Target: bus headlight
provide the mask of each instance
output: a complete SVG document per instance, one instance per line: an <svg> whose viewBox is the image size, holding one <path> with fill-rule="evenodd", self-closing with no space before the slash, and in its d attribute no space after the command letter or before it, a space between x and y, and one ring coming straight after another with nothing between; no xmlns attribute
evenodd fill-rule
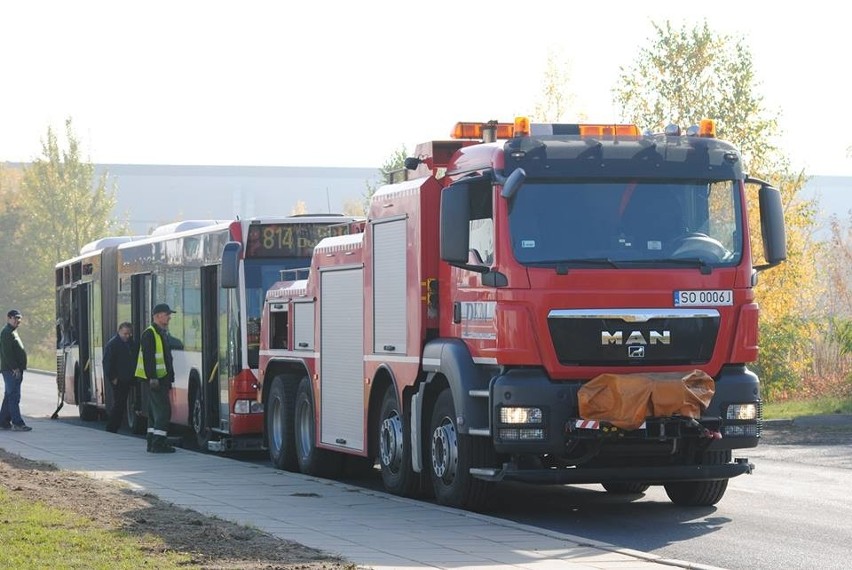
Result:
<svg viewBox="0 0 852 570"><path fill-rule="evenodd" d="M236 400L234 406L234 414L250 414L263 413L263 404L254 400Z"/></svg>

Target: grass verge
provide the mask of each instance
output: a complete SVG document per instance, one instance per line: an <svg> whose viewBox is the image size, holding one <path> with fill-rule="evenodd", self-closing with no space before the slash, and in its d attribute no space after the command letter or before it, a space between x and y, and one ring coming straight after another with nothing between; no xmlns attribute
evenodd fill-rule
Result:
<svg viewBox="0 0 852 570"><path fill-rule="evenodd" d="M161 541L150 535L134 536L118 531L99 527L90 520L38 502L32 502L18 498L4 489L0 489L0 568L59 568L100 570L149 568L156 569L182 569L193 568L189 554L167 551Z"/></svg>
<svg viewBox="0 0 852 570"><path fill-rule="evenodd" d="M852 399L848 399L833 397L826 397L817 399L763 403L763 418L768 419L787 419L805 416L831 414L852 414Z"/></svg>

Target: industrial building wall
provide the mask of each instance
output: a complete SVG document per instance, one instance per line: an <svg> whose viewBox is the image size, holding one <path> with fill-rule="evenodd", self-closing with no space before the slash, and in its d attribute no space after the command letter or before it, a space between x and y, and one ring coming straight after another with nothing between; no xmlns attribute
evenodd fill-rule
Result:
<svg viewBox="0 0 852 570"><path fill-rule="evenodd" d="M276 167L242 166L130 165L95 165L97 178L105 171L118 186L116 218L129 220L132 234L147 234L154 227L179 220L192 219L217 219L224 220L262 216L290 215L299 200L304 202L308 213L341 213L346 200L361 200L368 182L375 186L379 168Z"/></svg>

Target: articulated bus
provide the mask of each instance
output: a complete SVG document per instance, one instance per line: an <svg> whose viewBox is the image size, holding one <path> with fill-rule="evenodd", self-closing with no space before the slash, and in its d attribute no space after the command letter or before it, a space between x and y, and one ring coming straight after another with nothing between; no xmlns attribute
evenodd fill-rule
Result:
<svg viewBox="0 0 852 570"><path fill-rule="evenodd" d="M190 220L156 228L149 236L108 237L84 246L76 257L55 265L57 328L57 383L62 401L77 406L82 420L92 421L104 416L112 401L112 384L103 381L102 350L121 322L131 321L136 339L151 322L151 309L158 303L167 303L175 312L169 326L176 378L171 394L172 424L190 428L200 447L214 451L260 448L262 444L263 410L255 396L260 343L260 320L267 288L280 279L281 271L309 265L313 248L321 238L357 232L364 221L336 214L230 221ZM147 426L147 386L142 382L130 391L125 422L133 433L144 433Z"/></svg>

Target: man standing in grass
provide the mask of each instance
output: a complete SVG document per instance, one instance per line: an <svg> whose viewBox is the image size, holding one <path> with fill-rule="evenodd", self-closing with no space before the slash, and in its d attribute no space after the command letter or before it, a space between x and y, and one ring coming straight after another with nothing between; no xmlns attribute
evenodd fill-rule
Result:
<svg viewBox="0 0 852 570"><path fill-rule="evenodd" d="M16 431L29 431L33 428L26 425L21 417L20 408L21 386L24 372L27 366L27 355L17 330L22 320L22 315L19 310L12 309L7 314L7 324L0 333L0 371L3 377L5 390L2 405L0 409L0 428Z"/></svg>

